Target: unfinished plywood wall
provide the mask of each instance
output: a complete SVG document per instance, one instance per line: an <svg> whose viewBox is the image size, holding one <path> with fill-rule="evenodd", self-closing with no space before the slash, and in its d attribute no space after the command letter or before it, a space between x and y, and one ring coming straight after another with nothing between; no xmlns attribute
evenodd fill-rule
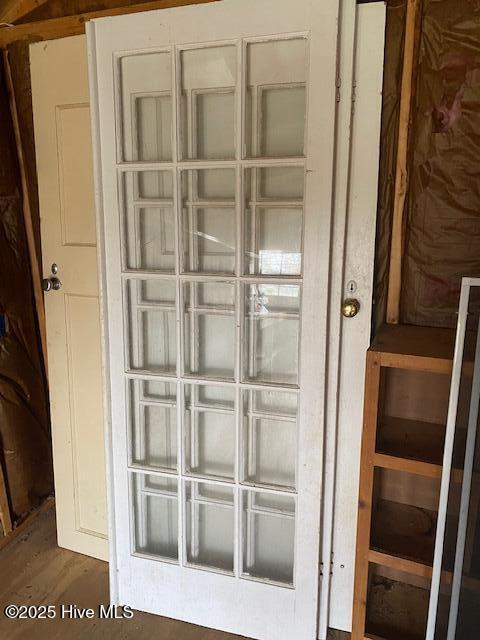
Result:
<svg viewBox="0 0 480 640"><path fill-rule="evenodd" d="M0 334L0 463L4 470L13 518L17 519L40 503L43 497L51 493L53 485L50 432L44 364L42 360L34 302L29 258L22 207L22 200L17 156L3 66L0 70L0 178L0 293L0 316L2 320ZM28 135L26 120L22 120L23 135ZM28 90L25 98L28 103Z"/></svg>

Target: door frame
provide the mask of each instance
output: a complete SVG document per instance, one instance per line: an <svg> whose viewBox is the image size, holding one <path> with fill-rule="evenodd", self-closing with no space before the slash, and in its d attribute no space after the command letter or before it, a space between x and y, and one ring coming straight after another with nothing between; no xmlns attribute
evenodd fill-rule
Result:
<svg viewBox="0 0 480 640"><path fill-rule="evenodd" d="M335 184L333 214L328 360L324 477L322 558L324 559L319 617L319 639L326 640L328 626L347 632L352 631L352 604L353 600L361 442L363 415L365 354L370 345L379 167L386 10L385 2L379 1L359 3L341 0L338 74L339 94L336 147ZM362 309L356 318L343 319L340 310L343 298L358 298ZM353 280L358 289L352 294L347 285Z"/></svg>
<svg viewBox="0 0 480 640"><path fill-rule="evenodd" d="M340 471L336 464L338 454L337 447L338 432L343 429L338 419L338 406L347 389L339 390L341 362L347 348L339 311L339 307L344 291L344 282L349 272L344 260L347 243L347 211L353 207L349 201L351 170L350 163L353 115L352 104L356 49L358 12L372 8L385 10L381 2L358 6L354 0L340 0L340 12L337 60L337 77L340 83L336 119L334 184L334 197L332 216L329 303L329 338L327 352L327 371L325 405L324 479L322 512L324 533L321 545L323 558L330 557L339 523L334 521L337 500L352 504L352 495L339 496L334 482ZM100 310L102 325L102 361L104 388L105 435L107 459L110 560L110 595L112 603L119 603L114 527L115 511L113 483L112 436L109 355L108 314L106 291L105 246L100 133L98 106L98 81L93 46L88 46L95 181L95 193L97 212L97 240L100 288ZM332 581L329 565L325 563L321 584L321 595L319 599L319 638L324 639L332 610L331 590L335 589L335 598L349 598L353 583L335 585L335 573ZM363 362L364 354L370 343L370 320L373 277L361 293L365 315L362 334L355 357L357 362ZM340 562L349 561L354 562L354 551L346 541L338 541L336 551ZM351 620L341 612L336 612L332 621L335 627L347 630L351 628ZM369 265L373 265L375 227L369 229L370 237L363 255L371 258ZM360 426L363 404L363 384L354 401ZM90 22L86 24L87 35L93 44L95 38L94 25ZM374 147L377 152L379 146L374 140ZM355 533L354 521L352 524L354 537ZM372 206L377 194L375 190Z"/></svg>

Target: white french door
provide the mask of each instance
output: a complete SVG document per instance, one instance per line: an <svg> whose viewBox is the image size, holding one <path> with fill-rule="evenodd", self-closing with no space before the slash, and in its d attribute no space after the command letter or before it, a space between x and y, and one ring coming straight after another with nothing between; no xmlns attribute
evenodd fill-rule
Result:
<svg viewBox="0 0 480 640"><path fill-rule="evenodd" d="M92 93L100 161L97 168L106 306L107 377L111 419L110 470L112 505L112 599L148 611L260 639L315 639L317 623L327 307L333 167L338 0L225 0L215 3L99 20L89 24Z"/></svg>

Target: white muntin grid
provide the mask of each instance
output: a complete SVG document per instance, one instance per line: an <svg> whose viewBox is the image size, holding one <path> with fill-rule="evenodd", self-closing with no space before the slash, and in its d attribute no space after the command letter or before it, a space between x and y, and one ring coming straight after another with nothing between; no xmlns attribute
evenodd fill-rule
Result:
<svg viewBox="0 0 480 640"><path fill-rule="evenodd" d="M300 396L300 380L272 382L257 380L257 359L255 351L260 314L249 309L249 303L258 285L289 288L278 290L297 294L298 309L268 311L268 318L277 321L294 321L297 326L297 357L299 363L302 276L300 265L295 276L256 275L259 269L257 261L260 234L258 221L263 207L298 211L302 227L300 245L303 256L303 198L269 198L261 196L258 184L259 169L279 167L305 169L305 157L260 158L262 115L262 93L271 87L259 87L252 100L252 122L251 157L246 158L246 67L248 40L210 43L204 47L237 47L236 86L218 89L222 95L233 95L235 104L235 157L216 160L184 159L195 157L198 144L195 125L197 100L207 92L192 90L182 94L181 51L203 48L198 45L157 50L171 55L173 97L171 162L125 162L123 129L117 133L117 165L124 292L125 355L127 387L150 380L176 384L176 400L151 400L142 396L135 407L131 407L132 394L128 391L127 438L129 449L132 554L145 555L138 548L146 545L144 530L135 542L133 477L147 474L176 480L177 491L147 488L144 477L140 484L137 518L144 518L147 497L178 501L178 560L156 556L159 561L177 562L183 566L196 566L186 559L198 556L198 522L190 516L190 544L187 549L187 507L197 516L201 505L234 511L233 570L225 573L291 587L295 584L248 576L248 565L253 564L255 554L254 539L255 518L259 515L283 518L284 522L295 518L296 487L254 483L255 419L267 419L289 422L298 430L297 419L288 414L257 411L252 404L255 391L296 394L297 415ZM197 393L201 384L235 389L235 448L234 473L231 479L199 474L194 468L198 459L197 416L200 411L228 411L220 408L199 406ZM200 273L197 227L197 211L202 208L232 209L235 217L234 267L219 273ZM174 269L155 272L140 268L142 255L140 246L139 215L142 208L174 213ZM144 407L155 406L176 407L177 431L176 468L159 468L140 463L146 457ZM201 317L231 320L234 338L232 372L198 373L200 362L200 334L199 321ZM147 312L163 317L162 330L169 326L165 318L175 316L175 341L165 330L162 350L166 360L153 370L144 365L144 323ZM235 198L199 198L198 173L214 169L234 171ZM140 172L169 172L173 186L172 196L140 198L138 186ZM149 280L175 283L175 300L145 300L141 295L143 284ZM230 299L215 305L201 304L198 292L210 285L232 291ZM202 496L202 484L231 489L233 501ZM283 507L260 506L256 498L261 494L290 498L290 505ZM190 412L190 466L186 460L186 427L185 412ZM132 413L136 415L136 440L140 452L132 459ZM114 59L117 86L121 88L120 55ZM126 188L127 172L132 172L133 186L128 201ZM136 121L139 95L132 102L132 124ZM122 122L120 102L117 95L117 122ZM202 570L224 572L220 567L200 566ZM134 296L125 291L139 280ZM307 34L290 34L287 39L305 38ZM133 156L140 157L134 135ZM191 390L187 408L185 393L186 384ZM250 190L246 192L246 172L250 174ZM247 229L246 210L251 215ZM175 359L170 353L175 343ZM264 42L264 37L250 42ZM152 98L161 96L153 91Z"/></svg>

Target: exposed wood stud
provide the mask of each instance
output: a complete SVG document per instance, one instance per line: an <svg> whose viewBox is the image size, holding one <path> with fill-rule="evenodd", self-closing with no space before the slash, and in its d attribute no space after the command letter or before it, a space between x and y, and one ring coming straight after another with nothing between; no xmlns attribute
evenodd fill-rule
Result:
<svg viewBox="0 0 480 640"><path fill-rule="evenodd" d="M417 16L420 0L407 0L406 24L401 89L398 138L392 227L387 306L387 323L399 323L402 267L404 240L404 212L408 182L407 161L408 142L410 126L414 53L415 49L415 35Z"/></svg>
<svg viewBox="0 0 480 640"><path fill-rule="evenodd" d="M3 535L6 536L12 531L12 523L9 504L4 474L2 467L0 464L0 522L2 529Z"/></svg>
<svg viewBox="0 0 480 640"><path fill-rule="evenodd" d="M45 367L45 371L47 371L47 358L46 325L43 293L41 281L40 262L36 246L27 180L24 152L22 142L17 108L8 52L3 50L3 57L7 89L9 95L10 107L17 149L22 191L22 202L24 221L26 233L33 289L41 344Z"/></svg>
<svg viewBox="0 0 480 640"><path fill-rule="evenodd" d="M0 27L0 48L4 48L9 44L18 40L41 41L39 40L55 39L85 33L85 23L92 19L113 16L135 13L181 6L213 2L219 0L153 0L153 1L75 15L16 25L12 27Z"/></svg>

